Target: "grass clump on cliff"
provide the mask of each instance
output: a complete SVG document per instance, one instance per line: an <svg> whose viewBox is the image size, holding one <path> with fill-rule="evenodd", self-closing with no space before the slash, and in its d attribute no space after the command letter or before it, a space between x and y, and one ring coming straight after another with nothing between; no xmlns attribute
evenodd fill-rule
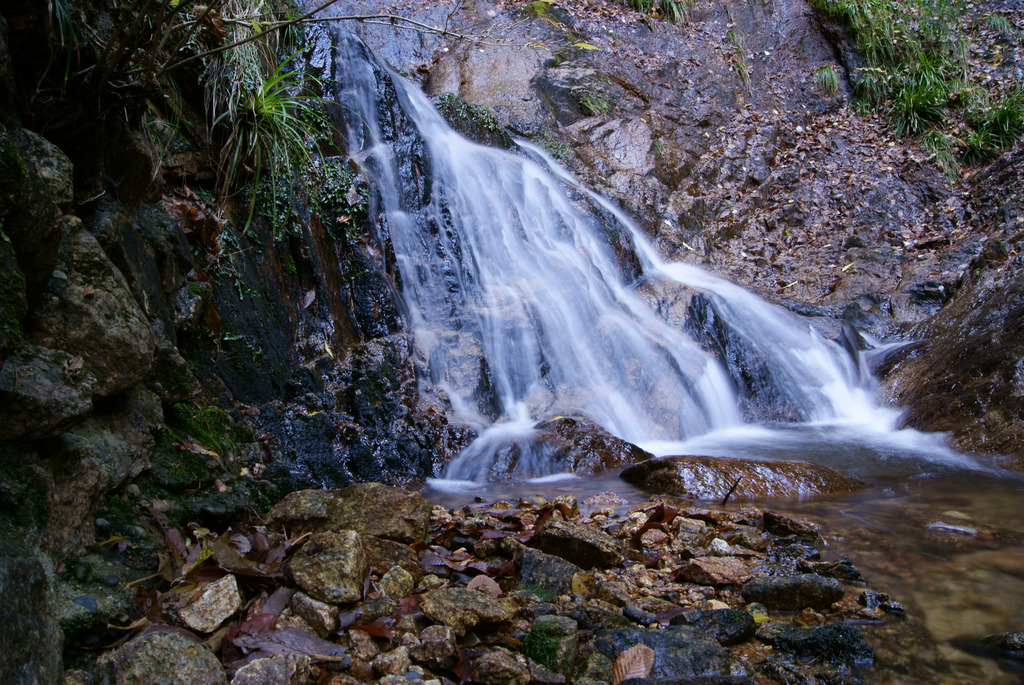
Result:
<svg viewBox="0 0 1024 685"><path fill-rule="evenodd" d="M1021 123L1024 106L1019 83L992 84L985 68L972 61L978 43L987 39L984 33L1013 31L1013 25L1003 17L987 14L984 21L971 21L965 6L954 0L809 0L817 11L846 25L866 63L854 72L854 91L861 108L885 113L898 136L913 137L937 131L956 140L959 159L968 163L1013 146L1024 131ZM928 148L942 151L935 161L948 168L949 138L932 138Z"/></svg>

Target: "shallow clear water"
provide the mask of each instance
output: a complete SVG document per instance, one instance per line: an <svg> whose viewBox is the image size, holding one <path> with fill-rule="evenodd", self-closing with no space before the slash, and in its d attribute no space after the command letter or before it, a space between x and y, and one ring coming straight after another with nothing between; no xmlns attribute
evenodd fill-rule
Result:
<svg viewBox="0 0 1024 685"><path fill-rule="evenodd" d="M976 640L990 633L1024 631L1024 480L1017 476L962 469L927 475L874 478L870 489L847 497L805 502L757 502L753 505L798 515L821 524L824 534L823 559L850 556L872 589L888 593L907 607L907 620L920 624L927 639L885 644L911 672L877 668L861 675L871 683L990 683L1003 685L1024 682L1024 664L1000 658L980 648ZM610 474L596 477L482 485L443 483L445 490L428 487L423 492L432 502L456 507L479 497L486 501L572 494L581 500L603 491L613 491L626 500L623 510L652 496ZM728 503L734 509L751 503Z"/></svg>

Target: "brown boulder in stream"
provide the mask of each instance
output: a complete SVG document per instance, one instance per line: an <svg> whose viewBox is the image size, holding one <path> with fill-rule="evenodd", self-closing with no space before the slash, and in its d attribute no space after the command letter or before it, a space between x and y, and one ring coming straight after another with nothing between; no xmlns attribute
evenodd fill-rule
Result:
<svg viewBox="0 0 1024 685"><path fill-rule="evenodd" d="M865 483L823 466L798 461L761 461L702 456L672 456L647 461L627 468L620 476L628 482L647 489L696 499L721 501L736 483L736 488L729 497L733 500L802 499L852 492L864 487Z"/></svg>

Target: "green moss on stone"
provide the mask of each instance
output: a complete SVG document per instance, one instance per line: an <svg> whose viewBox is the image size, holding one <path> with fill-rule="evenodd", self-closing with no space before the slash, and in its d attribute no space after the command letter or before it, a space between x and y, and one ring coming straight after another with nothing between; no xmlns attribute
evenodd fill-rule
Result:
<svg viewBox="0 0 1024 685"><path fill-rule="evenodd" d="M215 407L206 407L202 408L192 404L180 403L173 406L167 421L178 430L194 440L198 441L220 455L224 455L231 451L235 443L233 438L234 428L234 423L228 414L222 410Z"/></svg>

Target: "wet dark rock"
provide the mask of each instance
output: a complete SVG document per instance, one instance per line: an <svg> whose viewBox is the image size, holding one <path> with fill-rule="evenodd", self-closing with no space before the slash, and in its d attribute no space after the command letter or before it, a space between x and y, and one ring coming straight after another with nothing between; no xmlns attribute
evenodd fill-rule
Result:
<svg viewBox="0 0 1024 685"><path fill-rule="evenodd" d="M805 540L813 541L819 538L820 528L812 522L772 511L765 511L762 519L766 532L783 537L792 536Z"/></svg>
<svg viewBox="0 0 1024 685"><path fill-rule="evenodd" d="M62 668L61 655L62 633L57 618L54 593L41 560L33 557L21 556L0 541L0 641L4 646L4 653L0 661L0 681L13 684L37 683L51 685L62 683Z"/></svg>
<svg viewBox="0 0 1024 685"><path fill-rule="evenodd" d="M841 557L835 560L826 562L814 562L802 561L798 563L798 569L805 572L812 573L845 581L864 581L863 576L848 557Z"/></svg>
<svg viewBox="0 0 1024 685"><path fill-rule="evenodd" d="M885 612L901 615L905 613L905 609L903 605L889 596L888 594L870 590L866 590L858 596L858 603L871 610L879 609Z"/></svg>
<svg viewBox="0 0 1024 685"><path fill-rule="evenodd" d="M1016 652L1020 653L1019 658L1024 658L1024 632L1006 632L1008 633L991 634L980 639L980 643L988 647L999 650L1001 652Z"/></svg>
<svg viewBox="0 0 1024 685"><path fill-rule="evenodd" d="M701 634L713 636L719 643L726 646L742 643L754 636L757 626L753 615L748 612L734 609L718 609L714 610L687 612L673 618L672 623L691 626Z"/></svg>
<svg viewBox="0 0 1024 685"><path fill-rule="evenodd" d="M728 670L727 651L715 641L703 639L690 627L672 626L663 630L635 628L600 630L595 635L595 648L610 659L614 659L625 650L637 644L644 644L655 651L654 666L650 674L651 680L682 680L695 677L717 675Z"/></svg>
<svg viewBox="0 0 1024 685"><path fill-rule="evenodd" d="M729 500L802 499L852 492L865 486L862 482L825 467L804 462L767 461L699 456L674 456L648 460L630 467L622 472L621 477L629 483L655 491L702 500L721 501L736 483Z"/></svg>
<svg viewBox="0 0 1024 685"><path fill-rule="evenodd" d="M813 628L784 628L774 631L766 631L763 638L777 649L790 652L802 660L820 660L848 667L870 665L874 660L874 652L861 635L855 628L845 625L827 625Z"/></svg>
<svg viewBox="0 0 1024 685"><path fill-rule="evenodd" d="M997 274L989 272L960 292L955 300L934 317L915 329L911 335L922 342L893 364L884 379L889 399L906 408L903 424L922 430L951 433L955 445L962 450L1002 454L1024 454L1024 405L1018 401L1024 387L1018 361L1024 356L1024 338L1021 334L1021 323L1024 319L1024 275L1018 267ZM1024 462L1019 458L1012 462L1021 467Z"/></svg>
<svg viewBox="0 0 1024 685"><path fill-rule="evenodd" d="M55 268L64 230L64 213L69 210L73 198L72 177L72 164L67 155L50 142L33 132L23 129L9 129L0 135L0 222L18 257L18 262L31 296L46 284Z"/></svg>
<svg viewBox="0 0 1024 685"><path fill-rule="evenodd" d="M541 434L537 440L538 445L544 450L551 463L559 465L555 470L566 470L579 474L594 474L651 459L653 455L633 444L617 438L587 419L568 417L559 417L538 423L535 427Z"/></svg>
<svg viewBox="0 0 1024 685"><path fill-rule="evenodd" d="M758 602L772 609L798 611L806 607L817 609L825 609L844 597L844 587L839 581L814 574L799 574L791 577L771 576L758 577L748 582L742 587L742 597L749 602Z"/></svg>
<svg viewBox="0 0 1024 685"><path fill-rule="evenodd" d="M548 554L532 548L522 546L517 552L515 556L519 577L524 585L537 585L558 595L568 594L571 590L573 576L580 571L580 567L554 554Z"/></svg>
<svg viewBox="0 0 1024 685"><path fill-rule="evenodd" d="M275 528L283 528L293 532L304 532L347 529L366 535L408 543L425 538L431 508L421 494L376 483L360 483L338 490L307 490L291 493L268 513L268 525Z"/></svg>
<svg viewBox="0 0 1024 685"><path fill-rule="evenodd" d="M100 685L224 685L227 681L224 669L220 662L208 649L176 632L165 631L145 633L100 657L93 672L92 684Z"/></svg>
<svg viewBox="0 0 1024 685"><path fill-rule="evenodd" d="M545 552L558 556L584 569L615 566L623 561L622 546L620 542L600 530L572 521L561 521L551 518L531 540L530 544Z"/></svg>
<svg viewBox="0 0 1024 685"><path fill-rule="evenodd" d="M5 360L0 370L0 430L7 439L37 439L56 435L81 422L93 407L93 388L96 378L83 367L82 359L66 352L31 346L25 346Z"/></svg>

